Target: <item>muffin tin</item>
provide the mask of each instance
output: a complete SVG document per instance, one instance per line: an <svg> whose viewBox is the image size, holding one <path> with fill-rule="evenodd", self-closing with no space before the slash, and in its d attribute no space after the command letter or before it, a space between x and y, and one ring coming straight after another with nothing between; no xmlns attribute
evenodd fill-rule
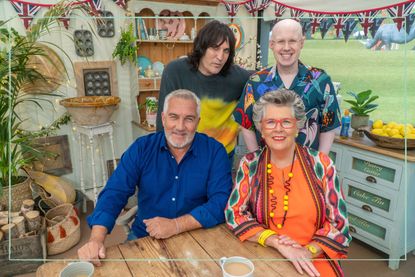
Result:
<svg viewBox="0 0 415 277"><path fill-rule="evenodd" d="M97 23L98 33L100 37L114 37L115 33L114 21L112 12L106 11L101 11L101 14L102 18L97 19Z"/></svg>
<svg viewBox="0 0 415 277"><path fill-rule="evenodd" d="M94 55L94 48L93 43L92 34L90 31L86 30L76 30L74 33L74 39L76 54L81 57L89 57Z"/></svg>
<svg viewBox="0 0 415 277"><path fill-rule="evenodd" d="M101 69L97 70L84 70L84 87L85 95L88 96L110 96L111 94L110 77L109 72Z"/></svg>

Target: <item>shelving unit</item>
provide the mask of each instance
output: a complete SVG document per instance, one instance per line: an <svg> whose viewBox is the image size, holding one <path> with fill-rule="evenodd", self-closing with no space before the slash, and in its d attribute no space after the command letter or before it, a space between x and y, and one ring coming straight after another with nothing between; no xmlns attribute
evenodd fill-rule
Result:
<svg viewBox="0 0 415 277"><path fill-rule="evenodd" d="M138 48L137 55L146 57L153 63L158 61L162 63L166 66L170 61L187 55L193 48L193 40L145 40L139 39L136 41ZM137 107L143 107L147 97L153 96L158 98L160 86L161 76L158 76L154 78L144 78L139 75L139 81L138 92L136 96ZM183 11L182 13L185 18L185 33L190 37L192 28L195 28L196 32L198 32L202 26L206 24L209 14L205 13L194 15L188 11ZM146 27L149 28L157 28L156 23L158 16L149 8L143 8L140 12L136 13L136 17L142 18ZM152 127L149 127L146 123L145 109L138 109L139 120L132 122L137 126L149 132L156 130ZM204 1L211 4L218 1ZM179 1L172 1L175 3L182 3Z"/></svg>

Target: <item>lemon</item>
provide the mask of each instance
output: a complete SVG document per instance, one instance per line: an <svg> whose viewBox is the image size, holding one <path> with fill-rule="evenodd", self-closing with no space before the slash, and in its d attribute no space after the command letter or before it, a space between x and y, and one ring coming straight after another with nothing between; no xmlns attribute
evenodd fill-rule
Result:
<svg viewBox="0 0 415 277"><path fill-rule="evenodd" d="M400 130L400 134L403 136L405 136L405 134L410 134L412 130L410 127L407 126L405 127L404 128Z"/></svg>
<svg viewBox="0 0 415 277"><path fill-rule="evenodd" d="M393 121L390 122L385 125L389 128L393 128L396 127L397 123Z"/></svg>
<svg viewBox="0 0 415 277"><path fill-rule="evenodd" d="M388 135L392 137L394 137L396 135L400 135L400 133L398 129L389 129L387 132Z"/></svg>
<svg viewBox="0 0 415 277"><path fill-rule="evenodd" d="M401 130L405 127L404 124L397 124L396 128L400 130Z"/></svg>
<svg viewBox="0 0 415 277"><path fill-rule="evenodd" d="M412 124L408 123L407 122L406 126L411 128L412 130L414 127Z"/></svg>
<svg viewBox="0 0 415 277"><path fill-rule="evenodd" d="M372 129L371 133L375 134L376 135L382 135L384 133L383 129Z"/></svg>
<svg viewBox="0 0 415 277"><path fill-rule="evenodd" d="M379 119L375 121L374 121L373 125L373 129L382 129L383 125L383 121Z"/></svg>
<svg viewBox="0 0 415 277"><path fill-rule="evenodd" d="M405 137L408 139L415 139L415 133L410 133L412 134L409 134Z"/></svg>
<svg viewBox="0 0 415 277"><path fill-rule="evenodd" d="M411 130L411 134L415 134L415 128Z"/></svg>
<svg viewBox="0 0 415 277"><path fill-rule="evenodd" d="M390 137L394 138L403 138L403 136L399 134L395 134Z"/></svg>

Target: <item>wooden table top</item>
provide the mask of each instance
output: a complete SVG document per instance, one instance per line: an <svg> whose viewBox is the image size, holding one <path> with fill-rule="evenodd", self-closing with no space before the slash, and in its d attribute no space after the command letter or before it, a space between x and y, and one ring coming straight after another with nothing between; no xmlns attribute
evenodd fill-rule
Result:
<svg viewBox="0 0 415 277"><path fill-rule="evenodd" d="M255 277L262 276L300 276L289 261L283 259L279 252L269 247L264 248L256 243L248 242L241 242L223 225L208 229L200 229L188 232L163 240L157 240L150 237L143 238L107 248L107 259L103 259L102 266L95 268L94 277L105 276L116 276L120 277L137 276L152 276L156 277L165 276L222 276L219 261L220 257L241 256L251 259L255 266ZM37 277L59 276L60 272L68 262L49 262L39 267L36 273Z"/></svg>
<svg viewBox="0 0 415 277"><path fill-rule="evenodd" d="M415 162L415 150L407 150L405 154L405 150L393 149L378 146L372 141L365 136L363 137L352 137L351 135L347 138L342 138L337 134L335 138L335 142L342 144L351 146L372 152L385 155L391 157L402 160L406 158L408 162Z"/></svg>

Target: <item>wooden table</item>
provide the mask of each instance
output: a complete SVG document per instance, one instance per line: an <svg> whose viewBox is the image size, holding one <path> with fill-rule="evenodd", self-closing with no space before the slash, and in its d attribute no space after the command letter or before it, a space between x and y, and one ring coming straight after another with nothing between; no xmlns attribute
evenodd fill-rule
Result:
<svg viewBox="0 0 415 277"><path fill-rule="evenodd" d="M164 276L222 276L219 259L224 256L241 256L251 259L255 266L255 277L262 276L300 276L289 261L284 260L278 252L269 247L265 248L253 242L241 242L223 225L208 229L201 229L188 232L163 240L158 240L148 237L107 248L107 258L103 262L101 267L96 267L94 276L117 276L121 277L136 276L153 276L157 277ZM60 272L68 262L52 262L40 266L36 273L36 277L43 277L58 276Z"/></svg>

